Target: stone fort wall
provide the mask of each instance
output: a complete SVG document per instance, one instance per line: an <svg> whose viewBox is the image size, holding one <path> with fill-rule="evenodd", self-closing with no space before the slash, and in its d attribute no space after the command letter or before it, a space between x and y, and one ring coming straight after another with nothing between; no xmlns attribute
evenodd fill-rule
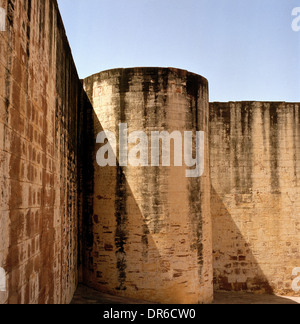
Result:
<svg viewBox="0 0 300 324"><path fill-rule="evenodd" d="M79 120L83 120L85 101L81 83L78 77L56 1L52 0L0 0L0 6L6 11L5 31L0 32L0 267L4 269L6 274L6 292L0 292L0 303L69 303L77 286L78 278L78 217L82 207L78 202L80 196L78 170L79 149L81 129Z"/></svg>
<svg viewBox="0 0 300 324"><path fill-rule="evenodd" d="M116 199L110 210L118 208L121 214L114 213L109 225L100 228L99 213L108 213L109 201L105 199L105 191L96 194L95 185L98 176L104 181L112 178L109 173L99 173L95 168L95 153L98 148L95 141L97 111L94 111L78 77L56 1L52 0L0 0L0 5L6 12L5 31L0 33L0 268L5 270L6 292L0 292L0 303L69 303L79 281L99 288L105 274L101 273L101 262L105 263L108 254L118 259L114 270L117 284L124 279L122 267L124 250L116 256L113 249L120 248L120 241L111 237L103 244L103 233L109 236L109 226L127 240L130 249L137 250L140 256L151 261L141 264L127 264L126 277L130 282L133 294L139 284L149 286L149 291L160 286L150 284L155 282L155 274L162 279L184 283L184 263L174 264L166 259L167 252L181 254L180 248L193 253L198 267L203 256L208 267L202 265L206 282L214 280L215 289L295 294L291 289L293 268L300 267L300 209L299 190L300 162L299 103L244 102L238 103L210 103L208 115L201 122L208 134L207 148L209 152L206 170L210 173L198 186L204 200L188 205L189 196L184 201L186 210L191 209L190 225L194 224L191 237L180 237L175 233L179 225L184 228L188 213L181 219L178 192L166 198L164 191L158 192L156 178L140 170L130 171L127 180L121 171L113 178L137 184L133 188L135 194L139 196L139 185L145 192L147 182L155 194L133 202L129 194L126 199L131 212L145 211L157 220L157 225L136 220L140 227L125 233L122 222L128 215L119 196L124 194L124 186L119 188L112 183ZM137 81L135 85L137 93L129 98L121 94L122 104L138 106L137 100L147 101L150 115L158 103L161 110L165 105L163 92L173 89L179 99L173 102L175 108L181 105L188 86L183 81L170 83L162 80L163 91L155 89L157 82L149 79L144 90ZM158 178L162 188L169 182L174 189L180 182L172 183L162 173ZM145 273L150 272L152 281L143 280L136 275L141 269ZM197 237L204 245L195 253L195 245L187 243ZM168 225L163 218L167 209L176 216ZM163 234L173 225L174 238L170 237L165 241ZM136 183L134 172L138 173L146 181ZM199 95L192 85L190 99ZM93 104L95 94L86 89ZM201 218L197 213L197 209L204 208ZM160 202L164 200L172 203L166 207ZM154 250L158 243L163 252ZM213 270L208 268L213 257ZM152 262L157 256L161 258L159 262ZM179 175L170 168L170 174ZM190 105L195 108L195 99ZM198 221L205 215L203 223ZM167 118L166 123L175 121ZM137 234L131 239L131 233ZM94 250L100 244L102 248Z"/></svg>
<svg viewBox="0 0 300 324"><path fill-rule="evenodd" d="M229 290L244 290L284 294L296 294L292 289L293 269L299 267L300 261L300 109L300 103L248 102L233 102L229 103L210 103L210 143L211 193L211 206L213 226L213 248L215 288Z"/></svg>
<svg viewBox="0 0 300 324"><path fill-rule="evenodd" d="M121 143L119 123L127 123L126 138L136 131L144 131L146 138L147 161L142 161L143 165L131 166L125 153L126 165L122 164L119 145L115 148L117 166L100 167L96 162L96 154L102 144L96 144L94 152L94 191L93 214L90 230L93 234L93 242L84 258L91 261L90 266L84 270L86 282L93 287L113 294L164 303L210 303L213 298L212 271L212 254L210 202L209 148L208 139L209 106L208 97L208 83L205 78L182 70L169 68L134 68L130 69L115 69L94 75L84 80L84 87L94 107L94 139L103 130L112 132L116 135L117 143ZM191 169L184 165L175 167L173 161L167 166L153 166L152 151L158 144L152 142L152 131L166 131L170 133L178 132L183 142L184 131L192 131L196 136L196 131L203 131L205 135L204 151L205 161L204 175L191 178L186 177L186 170ZM170 158L174 160L174 149L172 144ZM133 143L128 143L128 153L134 147ZM179 151L184 146L180 143Z"/></svg>

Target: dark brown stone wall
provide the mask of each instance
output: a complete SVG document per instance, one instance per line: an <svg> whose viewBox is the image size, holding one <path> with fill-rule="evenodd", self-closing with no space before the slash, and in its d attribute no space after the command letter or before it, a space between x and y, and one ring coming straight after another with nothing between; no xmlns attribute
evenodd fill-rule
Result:
<svg viewBox="0 0 300 324"><path fill-rule="evenodd" d="M85 119L83 105L89 103L84 96L81 83L78 77L56 1L52 0L0 0L0 6L6 10L6 31L0 33L0 267L5 270L7 279L7 291L0 294L0 303L69 303L72 297L78 280L78 216L82 209L80 198L78 173L81 169L82 162L78 162L83 129L79 127L79 122Z"/></svg>

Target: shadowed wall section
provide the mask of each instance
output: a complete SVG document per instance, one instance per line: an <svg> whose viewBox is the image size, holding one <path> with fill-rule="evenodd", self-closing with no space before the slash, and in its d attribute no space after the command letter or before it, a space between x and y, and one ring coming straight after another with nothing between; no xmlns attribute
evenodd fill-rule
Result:
<svg viewBox="0 0 300 324"><path fill-rule="evenodd" d="M292 287L292 271L295 267L299 267L300 257L300 206L299 202L300 192L300 105L292 103L246 102L210 103L210 158L212 190L211 205L213 224L214 276L216 289L257 291L284 294L294 294Z"/></svg>
<svg viewBox="0 0 300 324"><path fill-rule="evenodd" d="M85 270L85 282L97 289L118 295L165 303L210 303L213 297L212 276L209 161L208 146L208 82L200 76L182 70L157 68L135 68L106 71L86 79L84 85L95 111L95 136L104 129L115 133L119 144L119 123L127 123L129 134L135 131L143 131L147 134L149 142L149 163L150 161L151 131L180 131L183 137L184 131L201 131L205 131L205 174L200 178L185 178L186 167L141 167L121 167L118 159L117 167L99 167L96 163L96 150L94 155L95 166L94 189L94 210L92 226L93 245L85 259L90 261L89 268ZM171 156L175 155L171 144ZM129 151L134 145L128 145ZM99 143L95 149L101 148ZM119 157L119 147L116 155Z"/></svg>
<svg viewBox="0 0 300 324"><path fill-rule="evenodd" d="M84 97L82 86L77 74L56 1L52 0L30 0L26 1L0 0L0 6L6 10L6 32L0 32L0 267L4 268L7 278L7 292L0 292L0 303L70 303L78 281L77 256L78 210L78 150L79 144L78 139L84 131L79 129L79 119L84 120L83 103L88 104Z"/></svg>

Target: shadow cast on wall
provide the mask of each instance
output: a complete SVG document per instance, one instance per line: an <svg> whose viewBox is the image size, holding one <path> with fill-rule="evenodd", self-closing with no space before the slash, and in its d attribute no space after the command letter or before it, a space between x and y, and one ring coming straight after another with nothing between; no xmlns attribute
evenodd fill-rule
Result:
<svg viewBox="0 0 300 324"><path fill-rule="evenodd" d="M83 168L83 174L82 234L81 244L82 266L81 282L102 292L125 297L141 299L154 302L179 303L189 303L199 298L200 293L194 290L197 278L187 278L186 273L195 273L190 268L189 262L197 264L197 254L199 241L192 245L187 241L185 232L190 225L178 220L176 215L179 211L168 210L169 206L163 202L163 195L169 192L161 194L158 188L163 187L165 178L161 176L160 167L153 167L150 172L144 167L126 168L120 167L117 161L117 167L99 167L96 162L96 156L97 152L95 139L98 133L104 130L95 112L90 111L91 119L87 123L94 119L94 127L88 128L86 136L94 139L82 146L84 159ZM189 237L194 237L192 232Z"/></svg>
<svg viewBox="0 0 300 324"><path fill-rule="evenodd" d="M256 292L298 296L292 287L293 281L292 273L294 268L299 266L299 206L298 202L299 192L299 159L300 155L299 146L299 105L292 103L248 102L212 103L210 111L210 146L212 193L211 203L212 209L213 233L214 276L216 289L229 290L240 290Z"/></svg>
<svg viewBox="0 0 300 324"><path fill-rule="evenodd" d="M102 291L128 297L153 301L178 302L206 302L212 300L211 242L209 204L209 180L208 170L202 179L186 177L186 167L151 166L151 170L147 167L130 165L121 168L118 159L120 152L119 144L113 147L112 141L104 144L117 166L97 166L96 159L100 145L93 145L87 154L93 166L91 168L94 178L87 174L90 187L86 204L89 210L86 217L83 217L84 232L87 236L86 246L83 250L85 266L83 270L83 278L89 285ZM117 69L92 76L84 81L86 90L94 108L90 119L94 119L93 130L89 129L90 135L96 143L97 134L107 130L115 134L113 142L121 143L119 124L128 123L128 135L143 129L148 139L154 129L172 129L174 125L183 130L196 130L207 126L207 116L208 100L199 100L193 86L202 88L206 95L207 81L202 78L176 69L136 68L134 69ZM128 146L135 144L128 140ZM202 233L208 231L207 238ZM149 157L151 147L148 143ZM129 149L128 154L136 151ZM173 87L174 82L179 88Z"/></svg>
<svg viewBox="0 0 300 324"><path fill-rule="evenodd" d="M170 258L181 243L180 238L176 242L170 236L162 254L158 236L165 233L160 231L160 219L151 216L165 214L157 202L161 197L152 197L149 193L149 184L158 185L159 175L154 172L148 175L147 180L141 183L138 191L144 194L142 199L134 194L137 190L132 188L125 169L119 166L115 168L95 168L96 154L95 137L103 128L91 106L86 120L83 138L87 139L81 146L83 159L82 168L82 225L81 240L82 244L80 254L82 258L82 282L101 291L112 293L118 292L125 297L137 297L139 290L143 288L145 299L150 300L161 288L158 277L167 283L171 293L180 296L181 292L180 283L185 284L185 272L179 268L172 268L170 261L162 259L162 255L169 254ZM273 136L277 128L274 122L274 108L263 110L264 114L260 114L260 110L251 104L246 104L242 111L245 122L240 131L244 145L238 146L235 133L240 133L231 125L236 125L235 121L227 122L222 121L222 126L227 129L224 132L230 140L231 151L236 174L231 185L235 184L237 189L233 196L229 190L227 195L220 196L214 186L211 187L211 197L213 233L214 283L216 290L235 291L247 291L272 294L279 292L274 289L274 282L270 282L270 270L267 277L262 268L261 257L259 261L254 253L251 239L245 237L245 233L252 234L258 242L260 233L259 224L264 226L263 230L276 228L278 214L260 219L261 211L255 212L252 205L257 201L270 196L267 189L264 195L253 193L250 175L257 166L251 159L253 155L253 146L251 142L251 125L264 125L260 123L250 122L256 118L260 121L260 116L271 121L270 147L274 141ZM242 214L236 221L225 203L227 198L233 202L232 208L238 207ZM261 240L256 254L274 241ZM253 232L249 231L250 227L243 228L247 216L255 228ZM274 192L268 206L270 210L271 203L276 206L278 193ZM102 187L95 187L95 177L100 178L102 182ZM217 175L220 166L216 165L213 169ZM275 261L280 260L281 254L277 254ZM245 173L244 177L239 178L239 172ZM223 155L230 161L225 149ZM114 282L114 288L109 287L110 282ZM265 128L263 134L267 134L267 122ZM259 138L268 142L265 136ZM277 250L272 245L272 252ZM152 206L148 210L145 205ZM276 154L270 149L270 154ZM237 153L241 152L243 159ZM227 172L222 175L227 178ZM128 223L129 212L131 219ZM259 183L257 187L265 185ZM148 276L141 275L147 272ZM232 120L234 115L229 115ZM217 135L222 133L217 130ZM228 112L228 106L224 111ZM264 255L268 256L267 250Z"/></svg>
<svg viewBox="0 0 300 324"><path fill-rule="evenodd" d="M212 185L211 192L212 211L213 229L213 245L214 267L214 285L216 290L235 291L253 291L272 294L273 290L264 274L251 250L251 246L244 238L223 202L215 190Z"/></svg>
<svg viewBox="0 0 300 324"><path fill-rule="evenodd" d="M155 287L156 277L150 273L160 273L163 277L169 270L170 265L166 262L151 263L148 258L160 260L160 254L151 232L158 224L148 224L146 220L151 217L142 213L128 182L125 175L125 168L120 167L118 162L116 167L106 167L100 168L96 163L96 135L104 130L91 105L84 125L89 125L84 131L82 146L82 181L81 185L82 199L82 216L80 220L82 227L79 251L81 271L80 281L88 286L103 292L114 294L134 296L142 288L146 299L151 300L154 290L159 290L160 286ZM138 274L149 271L149 276L145 278ZM152 198L149 194L144 203L150 202ZM143 183L145 191L149 184ZM128 215L130 211L130 222L128 222ZM128 255L132 257L128 261ZM104 181L105 185L100 182ZM89 100L86 96L85 100Z"/></svg>

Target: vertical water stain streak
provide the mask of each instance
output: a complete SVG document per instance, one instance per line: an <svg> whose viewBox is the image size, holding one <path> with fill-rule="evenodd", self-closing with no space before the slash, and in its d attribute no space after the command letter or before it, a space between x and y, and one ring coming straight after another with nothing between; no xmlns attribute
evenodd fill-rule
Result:
<svg viewBox="0 0 300 324"><path fill-rule="evenodd" d="M124 173L122 167L118 166L117 168L116 183L116 190L115 213L116 225L115 240L116 254L118 274L119 286L115 288L118 290L126 290L125 281L126 283L126 271L127 267L126 260L126 253L125 248L127 241L128 237L127 230L127 225L128 219L126 202L127 198L126 178Z"/></svg>
<svg viewBox="0 0 300 324"><path fill-rule="evenodd" d="M203 231L202 208L201 183L201 178L189 178L189 204L191 221L193 228L194 243L190 248L197 251L197 255L199 270L198 269L199 278L201 278L204 261L203 256ZM199 93L201 86L201 81L198 76L191 74L187 75L187 82L186 89L188 97L190 101L190 112L191 116L186 118L187 121L191 121L186 125L186 130L200 131L200 127L199 120L200 122L199 99ZM196 156L196 152L194 148L193 150L194 156ZM193 146L195 149L196 145Z"/></svg>
<svg viewBox="0 0 300 324"><path fill-rule="evenodd" d="M233 146L234 154L235 185L237 195L238 194L251 194L252 190L252 160L253 150L251 141L252 123L253 119L252 114L252 104L249 102L242 102L239 109L230 109L230 114L236 114L234 121L230 127L232 132L231 137L231 142ZM248 163L242 162L240 156L247 156L246 161L251 161ZM240 203L240 199L236 195L236 203L239 204Z"/></svg>
<svg viewBox="0 0 300 324"><path fill-rule="evenodd" d="M298 106L294 106L292 107L293 111L293 140L294 158L294 162L293 160L294 168L294 172L295 176L296 186L299 186L299 173L297 167L297 161L299 161L299 157L297 155L297 142L299 134L299 120L297 120L297 118L299 115L299 108Z"/></svg>
<svg viewBox="0 0 300 324"><path fill-rule="evenodd" d="M127 267L126 260L126 254L125 247L127 243L128 238L127 227L128 220L127 207L127 185L125 173L126 170L117 163L116 174L116 188L115 213L116 225L115 240L116 254L119 286L115 288L118 290L126 290L126 271ZM116 115L118 118L119 123L126 123L126 93L129 91L130 75L127 71L122 70L119 79L120 109L118 113L116 110ZM118 134L118 125L116 125L116 134ZM117 152L117 156L119 155Z"/></svg>
<svg viewBox="0 0 300 324"><path fill-rule="evenodd" d="M271 172L271 185L272 193L280 193L279 184L279 171L278 166L279 168L278 153L278 145L279 141L278 134L278 104L276 103L271 103L270 106L270 150Z"/></svg>
<svg viewBox="0 0 300 324"><path fill-rule="evenodd" d="M160 186L160 167L153 167L153 172L144 172L147 179L143 192L143 200L146 202L143 207L143 212L146 225L143 231L143 235L142 239L144 250L147 248L148 240L147 236L150 232L155 234L160 233L162 226L162 221L161 217L162 213L162 202L159 190ZM143 125L145 130L150 127L151 130L154 126L158 130L163 129L166 125L164 121L162 123L160 116L161 111L160 94L161 96L160 77L158 69L147 68L147 73L143 73L143 81L142 88L144 99L144 121ZM154 190L152 195L149 195L149 188L150 184ZM146 256L148 252L144 252L143 255Z"/></svg>

